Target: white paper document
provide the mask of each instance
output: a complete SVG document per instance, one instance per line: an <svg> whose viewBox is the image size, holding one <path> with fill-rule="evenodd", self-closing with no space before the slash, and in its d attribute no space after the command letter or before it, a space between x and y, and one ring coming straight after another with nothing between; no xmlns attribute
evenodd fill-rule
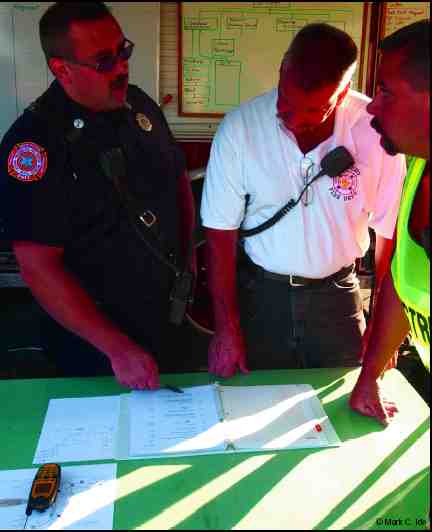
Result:
<svg viewBox="0 0 432 532"><path fill-rule="evenodd" d="M212 386L205 385L187 388L183 389L185 393L177 393L164 389L154 392L131 392L128 403L130 431L129 446L129 455L134 456L171 453L188 453L216 449L223 450L226 446L217 402L216 391Z"/></svg>
<svg viewBox="0 0 432 532"><path fill-rule="evenodd" d="M120 396L102 396L104 397L54 399L50 400L33 463L38 464L51 462L84 461L110 459L114 459L120 407Z"/></svg>
<svg viewBox="0 0 432 532"><path fill-rule="evenodd" d="M23 530L25 524L25 530L112 530L113 522L114 502L116 498L116 464L87 465L62 467L60 488L56 500L53 505L44 512L33 511L26 522L26 504L11 506L2 506L1 501L7 499L27 499L30 491L31 485L37 469L26 469L7 471L0 471L0 526L2 530Z"/></svg>

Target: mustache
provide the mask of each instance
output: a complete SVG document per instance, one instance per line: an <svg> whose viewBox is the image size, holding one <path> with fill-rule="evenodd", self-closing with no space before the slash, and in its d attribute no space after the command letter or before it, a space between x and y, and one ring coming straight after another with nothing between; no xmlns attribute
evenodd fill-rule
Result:
<svg viewBox="0 0 432 532"><path fill-rule="evenodd" d="M124 86L128 81L128 75L126 74L122 74L114 80L111 84L111 88L114 89L119 89L124 87Z"/></svg>

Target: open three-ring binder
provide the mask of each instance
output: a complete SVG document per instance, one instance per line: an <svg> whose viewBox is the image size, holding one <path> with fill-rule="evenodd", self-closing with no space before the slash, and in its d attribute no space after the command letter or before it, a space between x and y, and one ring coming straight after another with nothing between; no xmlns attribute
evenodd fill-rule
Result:
<svg viewBox="0 0 432 532"><path fill-rule="evenodd" d="M314 390L310 385L223 386L217 383L208 385L185 388L183 395L167 392L152 395L145 392L132 392L128 398L128 450L126 454L128 458L215 453L268 451L284 449L313 448L339 446L341 443Z"/></svg>
<svg viewBox="0 0 432 532"><path fill-rule="evenodd" d="M183 393L177 393L165 388L153 391L135 391L125 394L110 396L60 398L50 400L34 458L34 463L113 459L120 460L221 453L269 451L288 449L334 447L341 443L313 388L307 384L282 385L224 386L216 383L182 388Z"/></svg>

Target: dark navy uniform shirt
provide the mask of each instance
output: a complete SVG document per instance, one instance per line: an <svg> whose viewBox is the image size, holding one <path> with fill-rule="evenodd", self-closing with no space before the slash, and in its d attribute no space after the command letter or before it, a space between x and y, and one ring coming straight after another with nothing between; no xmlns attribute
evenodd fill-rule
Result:
<svg viewBox="0 0 432 532"><path fill-rule="evenodd" d="M177 197L177 180L185 170L184 156L172 137L165 119L157 104L137 87L130 85L128 92L128 107L114 112L93 113L69 99L55 80L48 90L12 126L3 138L0 148L0 213L6 233L3 237L9 240L26 240L64 248L65 264L94 299L103 304L109 315L133 337L139 341L143 330L147 331L165 319L173 276L169 269L156 259L137 236L129 221L127 212L114 185L103 172L99 159L101 151L122 145L127 161L127 177L129 191L144 209L149 209L157 216L161 232L169 249L178 254L179 248ZM64 139L71 133L76 136L72 144Z"/></svg>

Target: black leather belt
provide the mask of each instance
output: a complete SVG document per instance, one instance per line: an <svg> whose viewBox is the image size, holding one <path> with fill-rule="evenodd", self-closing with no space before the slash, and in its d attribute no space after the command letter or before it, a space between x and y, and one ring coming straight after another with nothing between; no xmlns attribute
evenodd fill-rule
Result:
<svg viewBox="0 0 432 532"><path fill-rule="evenodd" d="M286 283L293 287L318 286L323 285L331 281L338 281L344 279L355 270L355 264L342 268L333 274L324 278L310 278L294 275L273 273L266 270L255 264L253 265L257 273L264 278Z"/></svg>

